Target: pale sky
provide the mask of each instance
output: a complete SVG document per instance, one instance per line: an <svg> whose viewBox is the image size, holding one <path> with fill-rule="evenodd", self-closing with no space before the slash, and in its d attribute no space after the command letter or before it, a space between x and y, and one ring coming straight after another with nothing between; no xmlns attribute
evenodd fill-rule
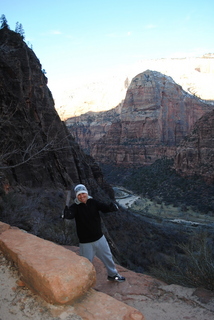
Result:
<svg viewBox="0 0 214 320"><path fill-rule="evenodd" d="M74 79L83 79L112 70L117 67L133 64L140 60L145 59L189 57L190 56L197 57L207 53L214 53L214 21L213 17L214 7L214 0L182 0L178 1L168 0L155 0L151 1L137 0L128 1L114 0L103 1L97 0L63 0L59 1L49 0L38 1L24 0L1 0L1 9L0 16L4 13L11 30L15 30L16 21L21 23L25 32L25 42L31 46L42 64L42 68L46 70L48 79L48 85L54 95L58 87L66 85Z"/></svg>

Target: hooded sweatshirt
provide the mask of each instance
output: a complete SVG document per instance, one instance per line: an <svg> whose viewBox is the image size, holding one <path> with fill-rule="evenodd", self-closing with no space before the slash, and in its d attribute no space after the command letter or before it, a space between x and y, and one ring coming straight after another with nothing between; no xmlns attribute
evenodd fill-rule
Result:
<svg viewBox="0 0 214 320"><path fill-rule="evenodd" d="M76 225L77 233L80 243L87 243L96 241L100 239L103 235L101 224L101 219L99 211L104 213L111 212L118 210L117 206L112 203L109 205L100 202L94 199L89 196L89 197L86 203L82 203L75 199L74 203L69 207L65 207L64 214L64 219L75 219Z"/></svg>

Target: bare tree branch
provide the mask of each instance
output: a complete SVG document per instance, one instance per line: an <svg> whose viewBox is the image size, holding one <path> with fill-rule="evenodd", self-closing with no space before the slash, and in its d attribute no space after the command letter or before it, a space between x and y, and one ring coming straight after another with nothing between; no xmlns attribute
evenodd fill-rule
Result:
<svg viewBox="0 0 214 320"><path fill-rule="evenodd" d="M21 131L16 126L13 121L13 116L17 110L17 106L14 111L9 114L3 115L2 109L0 120L0 170L15 168L27 163L35 159L44 155L44 153L51 152L56 152L61 150L69 149L68 136L63 136L61 130L63 129L60 124L59 129L60 130L56 131L56 124L54 120L53 120L51 125L48 128L46 132L40 128L35 127L36 132L31 140L32 141L27 142L30 134L32 136L33 135L32 130L28 136L24 134L27 132L27 129L23 130L23 134L21 136ZM29 119L25 119L28 123L29 128L32 128L32 124ZM9 164L10 161L17 162L13 164ZM17 145L19 139L20 141L19 145ZM62 134L62 138L60 137Z"/></svg>

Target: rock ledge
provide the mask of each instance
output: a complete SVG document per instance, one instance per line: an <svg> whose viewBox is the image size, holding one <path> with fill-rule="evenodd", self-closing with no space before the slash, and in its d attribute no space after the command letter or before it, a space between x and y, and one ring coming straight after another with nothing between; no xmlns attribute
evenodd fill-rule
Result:
<svg viewBox="0 0 214 320"><path fill-rule="evenodd" d="M49 303L65 305L72 304L77 314L84 318L89 320L93 319L136 320L145 320L144 316L138 310L123 303L105 294L92 289L96 281L96 272L93 265L86 259L69 250L51 242L27 233L17 228L14 228L4 223L0 222L0 248L6 258L14 262L21 276L22 280L26 286Z"/></svg>

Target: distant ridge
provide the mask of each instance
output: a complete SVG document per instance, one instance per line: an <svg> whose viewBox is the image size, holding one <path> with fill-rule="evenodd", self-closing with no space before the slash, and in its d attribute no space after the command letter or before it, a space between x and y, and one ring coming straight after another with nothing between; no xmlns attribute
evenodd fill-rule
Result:
<svg viewBox="0 0 214 320"><path fill-rule="evenodd" d="M145 71L148 69L160 72L173 78L173 79L177 84L181 85L184 90L205 100L214 100L214 92L213 88L214 78L214 53L207 53L200 57L190 57L142 60L134 65L112 70L107 74L102 74L98 77L91 80L84 81L81 85L76 82L72 78L72 84L67 84L66 88L58 91L57 96L54 96L56 107L62 119L66 119L73 116L78 116L89 111L99 112L100 111L105 111L114 108L124 100L128 86L136 75Z"/></svg>

